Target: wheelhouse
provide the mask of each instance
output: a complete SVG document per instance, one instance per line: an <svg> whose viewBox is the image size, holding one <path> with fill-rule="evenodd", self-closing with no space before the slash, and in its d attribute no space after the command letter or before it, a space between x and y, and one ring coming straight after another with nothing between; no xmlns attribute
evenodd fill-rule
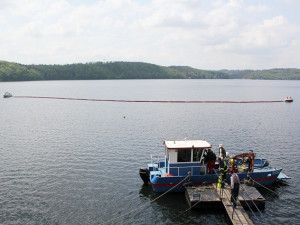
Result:
<svg viewBox="0 0 300 225"><path fill-rule="evenodd" d="M167 175L174 176L186 176L190 171L192 175L201 175L207 173L207 167L204 159L206 154L207 150L211 148L211 144L204 140L174 140L170 141L164 141L165 149L165 167Z"/></svg>

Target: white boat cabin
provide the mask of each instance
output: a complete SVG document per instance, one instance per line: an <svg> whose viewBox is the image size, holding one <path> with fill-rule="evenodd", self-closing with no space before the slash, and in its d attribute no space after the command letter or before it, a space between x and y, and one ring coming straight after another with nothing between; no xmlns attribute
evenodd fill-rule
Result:
<svg viewBox="0 0 300 225"><path fill-rule="evenodd" d="M193 174L206 174L207 172L206 165L204 161L205 155L208 149L212 148L211 144L204 140L168 140L164 141L165 149L165 163L166 173L173 176L179 176L186 175L189 171Z"/></svg>

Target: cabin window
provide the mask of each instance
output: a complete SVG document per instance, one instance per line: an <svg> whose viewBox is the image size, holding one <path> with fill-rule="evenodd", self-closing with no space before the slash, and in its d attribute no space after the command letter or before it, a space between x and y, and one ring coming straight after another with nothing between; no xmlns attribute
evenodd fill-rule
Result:
<svg viewBox="0 0 300 225"><path fill-rule="evenodd" d="M191 149L179 149L178 151L178 155L177 162L191 162Z"/></svg>
<svg viewBox="0 0 300 225"><path fill-rule="evenodd" d="M203 150L204 149L193 149L193 162L197 162L198 161L199 162L200 161Z"/></svg>

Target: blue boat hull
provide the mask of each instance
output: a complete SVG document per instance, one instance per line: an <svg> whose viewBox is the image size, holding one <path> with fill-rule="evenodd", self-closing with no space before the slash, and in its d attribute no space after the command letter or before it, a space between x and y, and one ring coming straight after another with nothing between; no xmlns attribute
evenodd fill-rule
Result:
<svg viewBox="0 0 300 225"><path fill-rule="evenodd" d="M155 192L165 192L170 190L170 188L172 192L183 192L185 188L184 188L186 183L191 183L196 186L199 185L217 183L218 179L218 175L214 174L208 174L204 175L194 175L182 182L187 176L169 176L165 177L157 176L153 176L150 180L152 187ZM251 179L255 180L254 186L258 187L261 185L266 186L270 185L275 182L282 169L281 168L277 169L273 168L265 168L260 170L256 170L250 174ZM242 173L238 173L239 178L242 183L247 179L247 171ZM226 182L229 183L230 181L230 176L228 173L226 176ZM176 187L174 186L179 185Z"/></svg>

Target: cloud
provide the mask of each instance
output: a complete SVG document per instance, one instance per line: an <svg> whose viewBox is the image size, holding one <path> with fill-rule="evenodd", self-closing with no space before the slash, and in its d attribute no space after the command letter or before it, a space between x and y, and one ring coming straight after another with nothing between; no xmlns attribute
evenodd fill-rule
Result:
<svg viewBox="0 0 300 225"><path fill-rule="evenodd" d="M266 12L270 10L270 6L269 8L268 6L263 4L258 4L260 5L255 5L249 6L247 10L251 12L257 12L261 13Z"/></svg>
<svg viewBox="0 0 300 225"><path fill-rule="evenodd" d="M3 10L4 10L11 6L11 5L10 1L6 0L0 0L0 11Z"/></svg>
<svg viewBox="0 0 300 225"><path fill-rule="evenodd" d="M291 3L296 4L300 4L300 1L298 0L280 0L283 2Z"/></svg>
<svg viewBox="0 0 300 225"><path fill-rule="evenodd" d="M205 69L240 68L246 64L254 68L261 66L261 60L267 65L276 65L277 61L285 62L289 60L279 60L283 52L290 51L290 55L295 55L294 49L299 49L297 38L300 34L299 23L290 20L287 14L279 8L274 11L274 5L267 2L256 4L251 1L241 0L215 0L211 1L199 0L156 0L148 1L126 0L94 0L78 2L70 0L16 0L6 1L0 0L1 5L0 24L2 31L0 35L0 59L16 61L23 63L67 63L105 60L144 61L164 65L187 65ZM292 64L297 64L296 59L291 59Z"/></svg>
<svg viewBox="0 0 300 225"><path fill-rule="evenodd" d="M259 52L263 51L270 54L275 50L276 51L280 49L288 46L294 34L293 30L294 30L293 26L288 24L288 21L282 16L278 16L273 18L264 20L261 24L250 24L243 27L236 37L229 39L228 46L231 50L245 54L255 54Z"/></svg>
<svg viewBox="0 0 300 225"><path fill-rule="evenodd" d="M171 27L190 28L198 25L202 22L199 23L202 14L201 9L201 4L197 1L192 0L188 1L174 1L167 0L163 1L153 1L149 9L142 10L146 13L147 17L141 18L141 24L146 26L155 27Z"/></svg>

